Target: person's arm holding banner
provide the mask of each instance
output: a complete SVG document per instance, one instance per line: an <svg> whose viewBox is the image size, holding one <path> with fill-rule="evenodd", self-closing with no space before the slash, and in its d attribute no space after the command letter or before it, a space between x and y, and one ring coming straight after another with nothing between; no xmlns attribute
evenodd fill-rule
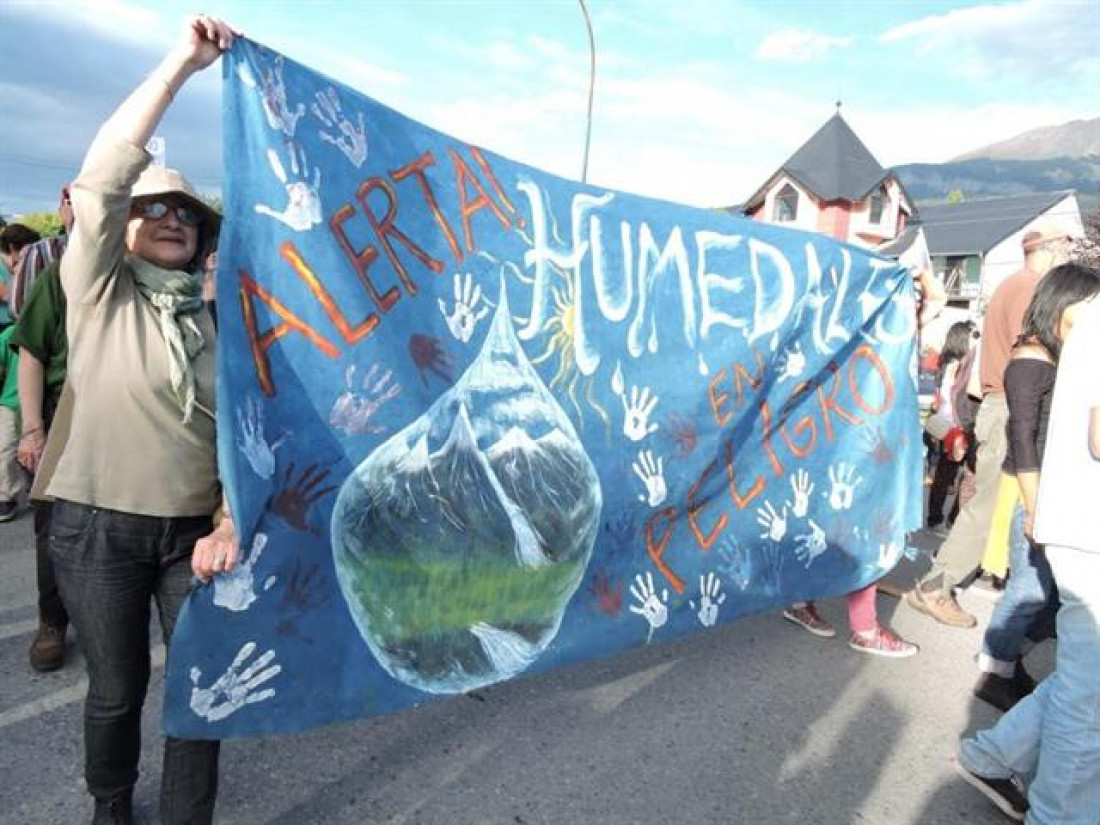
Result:
<svg viewBox="0 0 1100 825"><path fill-rule="evenodd" d="M103 127L139 147L143 147L153 135L163 116L179 91L191 76L209 67L229 48L238 33L222 20L206 15L199 15L187 19L179 42L126 100L118 108Z"/></svg>

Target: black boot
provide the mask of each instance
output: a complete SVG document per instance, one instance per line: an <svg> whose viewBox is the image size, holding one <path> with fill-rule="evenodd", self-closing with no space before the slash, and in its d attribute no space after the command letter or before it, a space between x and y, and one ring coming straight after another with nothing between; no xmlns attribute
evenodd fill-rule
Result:
<svg viewBox="0 0 1100 825"><path fill-rule="evenodd" d="M96 798L95 803L95 810L92 825L133 825L132 804L132 797L128 794L107 800Z"/></svg>

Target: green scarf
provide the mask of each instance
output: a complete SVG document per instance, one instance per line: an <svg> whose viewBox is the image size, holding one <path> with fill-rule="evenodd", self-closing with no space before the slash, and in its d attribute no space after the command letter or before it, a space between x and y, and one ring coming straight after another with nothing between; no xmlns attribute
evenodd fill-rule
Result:
<svg viewBox="0 0 1100 825"><path fill-rule="evenodd" d="M133 255L127 255L127 260L133 272L138 291L150 304L156 315L167 350L171 386L181 406L183 423L190 423L196 402L195 378L191 363L205 347L205 340L193 316L205 308L201 297L202 275L198 273L163 269Z"/></svg>

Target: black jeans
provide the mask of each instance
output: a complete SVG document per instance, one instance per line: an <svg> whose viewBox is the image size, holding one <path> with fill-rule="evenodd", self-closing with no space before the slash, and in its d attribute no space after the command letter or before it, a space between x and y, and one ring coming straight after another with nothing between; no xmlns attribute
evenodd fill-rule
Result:
<svg viewBox="0 0 1100 825"><path fill-rule="evenodd" d="M33 502L34 512L33 522L35 539L39 619L49 626L60 629L65 628L69 622L68 614L60 596L52 561L49 554L49 533L52 504L47 501ZM46 398L43 407L43 417L47 434L51 426L57 405L57 398L51 396Z"/></svg>
<svg viewBox="0 0 1100 825"><path fill-rule="evenodd" d="M53 505L49 543L60 590L87 661L89 685L85 706L85 776L90 793L103 800L130 794L137 779L141 737L141 714L150 675L149 625L151 600L155 600L166 646L170 639L181 606L191 587L190 560L195 542L213 529L210 517L166 518L130 514L59 500ZM212 823L217 787L219 742L166 739L161 792L161 812L164 823Z"/></svg>
<svg viewBox="0 0 1100 825"><path fill-rule="evenodd" d="M944 506L947 496L955 485L960 475L964 465L962 461L956 462L951 460L945 452L941 452L938 458L929 494L928 505L928 512L926 522L927 526L932 527L942 524L946 520L949 525L954 523L960 511L960 502L957 494L949 515L944 513Z"/></svg>
<svg viewBox="0 0 1100 825"><path fill-rule="evenodd" d="M53 563L49 553L49 539L52 504L46 501L34 502L34 526L37 572L38 606L39 619L49 626L60 629L65 628L69 622L69 617L60 595Z"/></svg>

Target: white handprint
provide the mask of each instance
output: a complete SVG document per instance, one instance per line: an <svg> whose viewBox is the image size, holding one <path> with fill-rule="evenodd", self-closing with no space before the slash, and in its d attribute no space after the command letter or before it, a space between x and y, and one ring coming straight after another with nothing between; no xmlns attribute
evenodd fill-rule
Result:
<svg viewBox="0 0 1100 825"><path fill-rule="evenodd" d="M720 594L721 582L716 575L712 572L699 576L700 594L700 603L698 608L697 616L701 624L705 627L712 627L716 624L720 605L724 603L727 594ZM695 600L688 600L691 608L696 609Z"/></svg>
<svg viewBox="0 0 1100 825"><path fill-rule="evenodd" d="M213 722L222 720L246 705L270 699L276 692L274 688L256 689L276 676L283 670L280 664L271 664L275 657L274 650L269 650L260 656L250 665L242 669L246 660L252 656L258 646L252 641L242 646L233 662L221 676L206 689L198 686L203 672L197 667L191 667L190 676L193 685L190 698L190 707L199 716Z"/></svg>
<svg viewBox="0 0 1100 825"><path fill-rule="evenodd" d="M285 433L269 445L265 438L264 426L260 404L254 397L249 396L244 407L236 410L239 430L237 441L238 450L244 455L254 472L262 479L270 479L275 472L276 462L274 453L288 437Z"/></svg>
<svg viewBox="0 0 1100 825"><path fill-rule="evenodd" d="M214 604L234 612L245 611L256 599L254 570L267 542L267 534L257 533L254 538L249 556L235 566L233 570L222 573L214 577ZM274 584L277 578L272 576L265 581L263 589L268 591Z"/></svg>
<svg viewBox="0 0 1100 825"><path fill-rule="evenodd" d="M304 106L299 103L293 112L289 108L286 91L282 76L283 57L279 56L273 62L272 66L262 72L261 89L261 98L262 106L269 124L272 128L282 132L288 139L294 137L297 124L306 112Z"/></svg>
<svg viewBox="0 0 1100 825"><path fill-rule="evenodd" d="M854 466L840 462L829 467L828 476L832 486L828 498L831 507L835 510L850 509L852 506L855 487L861 483L862 478L856 475Z"/></svg>
<svg viewBox="0 0 1100 825"><path fill-rule="evenodd" d="M785 537L787 524L786 519L788 506L784 505L778 514L770 502L765 501L763 507L757 509L757 522L765 529L760 538L769 539L776 542L780 541Z"/></svg>
<svg viewBox="0 0 1100 825"><path fill-rule="evenodd" d="M795 556L808 569L817 558L825 552L827 545L825 533L811 518L808 522L810 529L809 533L797 535L795 539Z"/></svg>
<svg viewBox="0 0 1100 825"><path fill-rule="evenodd" d="M342 106L335 90L331 87L324 91L318 91L315 96L316 100L311 107L314 115L328 128L337 130L338 134L334 135L324 131L317 132L321 139L336 146L356 168L360 168L367 156L367 144L362 111L358 115L358 128L343 115Z"/></svg>
<svg viewBox="0 0 1100 825"><path fill-rule="evenodd" d="M449 314L445 303L442 298L438 299L439 310L445 319L452 336L457 340L464 343L470 340L478 323L489 313L489 307L483 306L475 314L475 310L482 297L481 286L473 284L471 274L467 272L464 283L460 273L456 272L453 279L455 305L452 313Z"/></svg>
<svg viewBox="0 0 1100 825"><path fill-rule="evenodd" d="M336 400L330 412L329 421L330 425L351 435L382 432L386 429L370 422L379 409L398 395L402 389L398 383L392 383L392 371L388 370L382 372L377 364L372 364L361 384L363 392L358 392L354 385L354 380L356 367L352 364L345 372L346 389Z"/></svg>
<svg viewBox="0 0 1100 825"><path fill-rule="evenodd" d="M800 377L804 371L806 366L806 358L801 349L800 343L795 342L792 347L788 348L781 359L781 367L782 371L778 377L778 381L782 381L787 379Z"/></svg>
<svg viewBox="0 0 1100 825"><path fill-rule="evenodd" d="M897 542L892 541L887 543L880 543L878 554L878 567L884 570L889 570L893 569L901 558L903 551L903 545Z"/></svg>
<svg viewBox="0 0 1100 825"><path fill-rule="evenodd" d="M639 500L648 502L649 506L656 507L663 503L667 497L667 488L663 473L663 458L659 457L655 459L651 451L644 450L639 453L638 459L632 465L635 473L643 483L647 495L638 495Z"/></svg>
<svg viewBox="0 0 1100 825"><path fill-rule="evenodd" d="M288 203L284 209L278 210L263 204L256 204L253 209L258 213L278 220L296 231L306 231L322 221L322 211L319 193L321 174L319 166L314 168L312 182L308 181L308 163L303 150L300 159L292 144L290 149L291 171L295 178L289 178L277 152L272 147L267 150L268 160L275 175L285 188Z"/></svg>
<svg viewBox="0 0 1100 825"><path fill-rule="evenodd" d="M746 590L752 580L752 559L748 552L743 548L731 537L722 543L719 548L719 555L721 562L717 569L729 578L737 589L741 591Z"/></svg>
<svg viewBox="0 0 1100 825"><path fill-rule="evenodd" d="M790 477L790 482L794 496L793 502L788 502L793 515L798 518L804 518L808 512L811 494L815 485L811 482L807 470L800 469Z"/></svg>
<svg viewBox="0 0 1100 825"><path fill-rule="evenodd" d="M647 638L651 639L653 632L665 624L668 617L667 603L668 593L667 588L658 596L651 573L647 572L644 577L640 574L635 575L635 583L630 586L630 591L637 601L637 604L629 606L630 611L645 618L649 625L649 634Z"/></svg>
<svg viewBox="0 0 1100 825"><path fill-rule="evenodd" d="M631 390L629 403L624 392L621 396L625 414L624 419L623 432L626 437L633 441L640 441L658 429L658 424L649 424L648 420L658 402L658 397L652 394L650 388L633 386Z"/></svg>

